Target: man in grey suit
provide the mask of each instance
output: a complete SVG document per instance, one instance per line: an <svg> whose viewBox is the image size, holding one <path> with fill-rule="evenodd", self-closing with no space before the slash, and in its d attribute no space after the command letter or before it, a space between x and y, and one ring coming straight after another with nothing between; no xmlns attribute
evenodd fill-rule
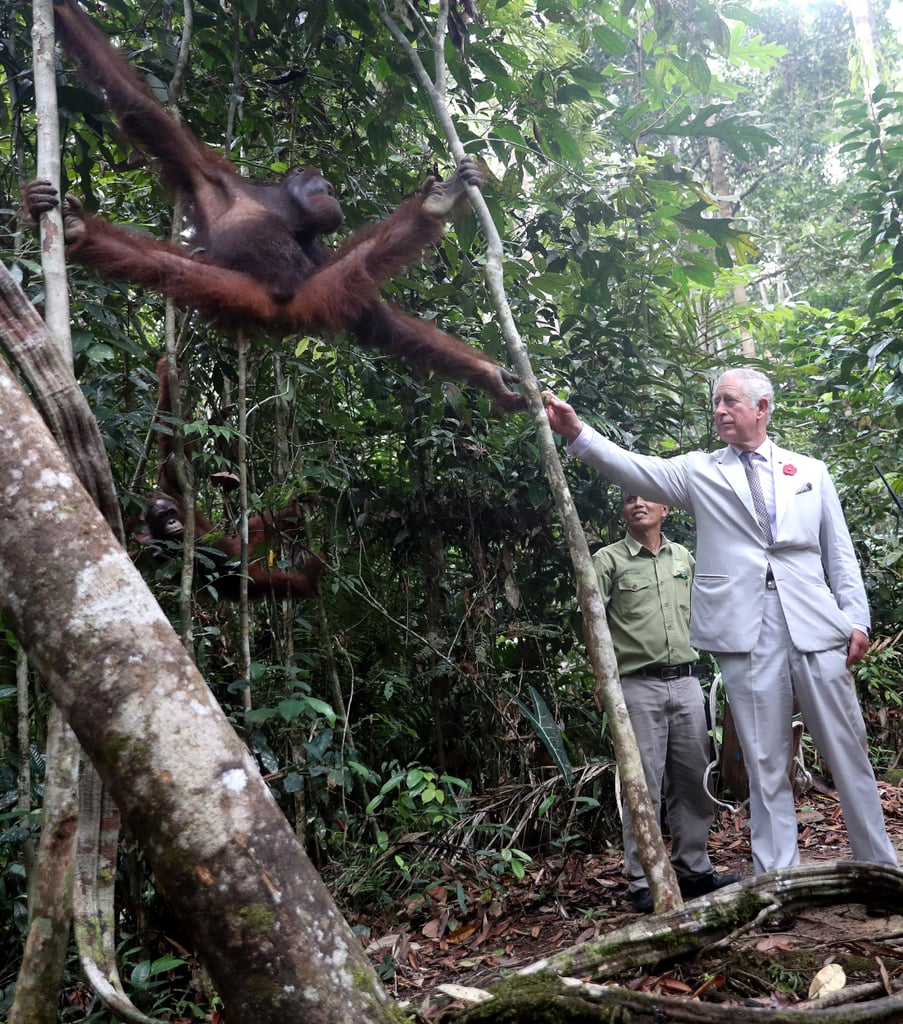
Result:
<svg viewBox="0 0 903 1024"><path fill-rule="evenodd" d="M712 453L692 452L666 459L627 452L582 423L570 405L546 393L547 413L551 427L568 440L568 452L604 474L628 492L689 511L695 518L698 538L691 606L691 645L716 653L743 751L750 784L751 840L754 869L759 873L799 863L795 806L788 773L792 752L791 720L796 696L807 728L830 769L840 797L854 859L897 866L897 857L886 832L880 800L868 756L865 727L849 668L867 653L870 618L863 582L835 488L823 462L777 447L766 434L775 397L767 376L751 368L742 368L722 373L714 392L714 420L719 437L728 446Z"/></svg>

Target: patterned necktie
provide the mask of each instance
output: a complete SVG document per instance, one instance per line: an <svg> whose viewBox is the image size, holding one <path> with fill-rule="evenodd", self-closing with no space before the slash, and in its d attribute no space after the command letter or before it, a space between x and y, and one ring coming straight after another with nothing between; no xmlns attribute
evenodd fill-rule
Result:
<svg viewBox="0 0 903 1024"><path fill-rule="evenodd" d="M756 514L762 532L768 544L772 544L774 540L761 482L757 468L753 461L753 452L743 451L739 457L744 466L751 493Z"/></svg>

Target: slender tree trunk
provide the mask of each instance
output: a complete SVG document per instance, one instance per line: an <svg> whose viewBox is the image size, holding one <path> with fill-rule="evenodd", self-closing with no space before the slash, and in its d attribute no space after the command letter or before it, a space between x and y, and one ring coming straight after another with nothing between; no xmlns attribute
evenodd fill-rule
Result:
<svg viewBox="0 0 903 1024"><path fill-rule="evenodd" d="M586 644L596 683L596 703L608 713L609 727L621 776L624 799L633 815L641 862L658 912L682 904L676 876L666 852L658 821L654 815L637 744L621 687L607 619L588 543L568 486L525 345L517 329L504 287L502 242L484 198L476 188L466 188L487 242L486 280L512 362L523 383L538 440L539 453L560 515L576 576L577 598L583 617ZM418 54L390 14L385 0L379 0L381 18L410 60L415 73L431 104L457 164L466 155L447 106L447 69L445 61L447 34L448 0L441 0L431 47L435 78L431 78Z"/></svg>
<svg viewBox="0 0 903 1024"><path fill-rule="evenodd" d="M871 0L846 0L851 14L858 49L861 86L872 118L877 122L873 96L874 91L880 82L879 64L880 44L877 33L874 12Z"/></svg>
<svg viewBox="0 0 903 1024"><path fill-rule="evenodd" d="M38 141L37 150L37 177L49 181L60 191L60 151L55 74L53 0L34 0L32 35ZM59 206L41 214L41 256L45 290L45 320L57 347L72 362L68 289L65 260L62 211Z"/></svg>
<svg viewBox="0 0 903 1024"><path fill-rule="evenodd" d="M78 823L78 746L71 729L55 704L49 714L41 835L36 860L37 877L29 898L29 932L17 979L16 994L10 1013L10 1024L52 1024L55 1018L72 923L72 885ZM53 9L52 0L34 0L32 35L38 142L37 175L52 182L60 190L60 151L55 77ZM45 296L45 318L55 349L69 365L72 359L68 295L61 210L57 207L41 215L41 257Z"/></svg>
<svg viewBox="0 0 903 1024"><path fill-rule="evenodd" d="M707 148L713 188L717 199L721 216L727 220L734 216L730 198L731 186L724 163L720 140L710 136L707 140ZM732 288L733 305L746 308L750 303L746 287L742 282L736 281ZM741 331L741 344L743 355L748 358L754 357L756 353L754 339L744 327ZM735 255L734 247L728 242L728 249L733 259Z"/></svg>
<svg viewBox="0 0 903 1024"><path fill-rule="evenodd" d="M78 820L78 746L58 707L53 704L50 713L46 759L47 768L44 792L42 833L38 848L36 884L29 900L29 931L17 981L14 1003L10 1013L9 1024L56 1024L58 999L72 923L72 880Z"/></svg>

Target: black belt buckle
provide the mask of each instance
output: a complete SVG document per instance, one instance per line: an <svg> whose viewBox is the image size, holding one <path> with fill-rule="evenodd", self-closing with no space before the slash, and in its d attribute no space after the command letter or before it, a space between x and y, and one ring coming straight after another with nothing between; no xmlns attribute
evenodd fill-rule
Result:
<svg viewBox="0 0 903 1024"><path fill-rule="evenodd" d="M675 680L684 676L689 676L695 673L696 663L684 663L675 665L650 665L638 670L632 674L642 675L667 681Z"/></svg>
<svg viewBox="0 0 903 1024"><path fill-rule="evenodd" d="M771 590L776 590L777 588L775 579L770 565L766 572L765 583L766 589Z"/></svg>

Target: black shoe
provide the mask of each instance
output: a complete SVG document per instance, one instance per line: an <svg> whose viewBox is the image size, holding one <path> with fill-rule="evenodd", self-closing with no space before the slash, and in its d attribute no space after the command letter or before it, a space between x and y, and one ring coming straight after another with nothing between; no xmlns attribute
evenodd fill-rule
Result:
<svg viewBox="0 0 903 1024"><path fill-rule="evenodd" d="M780 933L789 931L794 927L796 920L795 916L787 913L773 916L765 920L761 926L762 930L769 933Z"/></svg>
<svg viewBox="0 0 903 1024"><path fill-rule="evenodd" d="M741 880L740 875L733 873L719 874L716 870L707 875L693 879L679 879L679 886L681 894L684 899L694 899Z"/></svg>
<svg viewBox="0 0 903 1024"><path fill-rule="evenodd" d="M630 900L633 910L638 913L645 914L651 914L653 911L653 901L650 890L647 887L630 893Z"/></svg>

